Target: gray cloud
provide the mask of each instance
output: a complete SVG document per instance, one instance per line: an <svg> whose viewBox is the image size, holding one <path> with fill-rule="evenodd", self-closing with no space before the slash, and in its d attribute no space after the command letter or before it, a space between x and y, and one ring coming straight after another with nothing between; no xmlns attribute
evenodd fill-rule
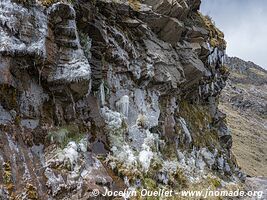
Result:
<svg viewBox="0 0 267 200"><path fill-rule="evenodd" d="M267 69L267 0L202 0L201 13L210 15L215 22L216 26L224 32L227 43L227 54L231 56L236 56L241 58L245 60L249 60Z"/></svg>

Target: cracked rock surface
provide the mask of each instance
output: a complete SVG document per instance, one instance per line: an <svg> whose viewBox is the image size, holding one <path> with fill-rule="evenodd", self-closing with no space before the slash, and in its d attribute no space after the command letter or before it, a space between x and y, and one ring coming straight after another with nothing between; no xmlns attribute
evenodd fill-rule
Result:
<svg viewBox="0 0 267 200"><path fill-rule="evenodd" d="M223 38L223 33L206 17L199 12L200 0L162 0L158 1L118 0L77 1L21 0L0 0L0 183L0 199L90 199L91 190L97 189L102 193L106 190L122 190L126 188L137 191L141 188L173 188L179 190L200 185L207 188L227 187L231 184L239 184L246 176L241 172L231 151L232 138L225 119L226 115L218 109L219 96L226 83L229 73L224 65L226 44Z"/></svg>

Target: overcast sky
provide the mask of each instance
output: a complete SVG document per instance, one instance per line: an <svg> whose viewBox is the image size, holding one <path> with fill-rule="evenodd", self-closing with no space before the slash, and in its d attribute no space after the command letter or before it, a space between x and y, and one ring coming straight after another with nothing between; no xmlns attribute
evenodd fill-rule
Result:
<svg viewBox="0 0 267 200"><path fill-rule="evenodd" d="M245 60L253 61L255 63L267 69L267 0L202 0L201 9L201 13L210 15L215 22L216 26L224 32L227 43L227 54L230 56L236 56Z"/></svg>

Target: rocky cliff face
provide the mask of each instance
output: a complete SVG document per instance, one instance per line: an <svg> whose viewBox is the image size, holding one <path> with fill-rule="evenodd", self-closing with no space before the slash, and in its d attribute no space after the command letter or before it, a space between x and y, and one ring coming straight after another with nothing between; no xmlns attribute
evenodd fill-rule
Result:
<svg viewBox="0 0 267 200"><path fill-rule="evenodd" d="M232 139L225 120L225 116L218 108L218 98L228 76L228 70L223 66L225 45L222 34L209 19L203 16L198 11L201 0L123 1L100 0L87 2L82 0L69 2L22 0L0 0L0 94L0 122L1 126L0 143L0 178L2 199L88 199L93 188L103 192L105 188L116 190L127 188L138 190L143 187L148 188L170 188L181 189L200 185L215 188L221 186L226 186L228 181L236 181L243 176L239 169L231 152Z"/></svg>

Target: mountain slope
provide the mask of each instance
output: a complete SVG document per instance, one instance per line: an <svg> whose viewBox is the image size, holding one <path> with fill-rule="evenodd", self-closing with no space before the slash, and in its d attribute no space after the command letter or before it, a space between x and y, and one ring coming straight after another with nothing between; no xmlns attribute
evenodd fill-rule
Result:
<svg viewBox="0 0 267 200"><path fill-rule="evenodd" d="M221 95L221 102L220 106L221 110L227 114L227 122L232 131L233 141L233 151L236 156L237 160L241 167L248 175L255 176L267 176L267 158L266 154L267 150L267 105L267 71L252 62L247 62L235 57L228 57L226 60L226 64L229 68L231 72L226 86Z"/></svg>

